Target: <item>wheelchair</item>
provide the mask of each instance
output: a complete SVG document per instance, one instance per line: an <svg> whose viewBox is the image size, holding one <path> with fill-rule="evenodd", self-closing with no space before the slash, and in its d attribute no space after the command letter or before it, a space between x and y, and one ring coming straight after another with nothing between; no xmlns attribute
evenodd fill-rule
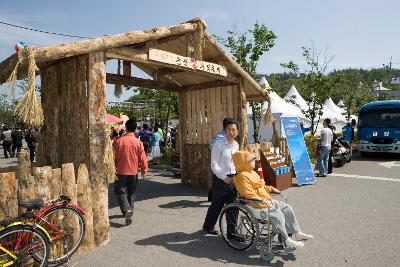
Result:
<svg viewBox="0 0 400 267"><path fill-rule="evenodd" d="M239 196L237 200L234 202L225 206L220 213L219 220L220 233L225 242L232 248L239 251L243 251L250 250L254 248L258 249L261 258L266 261L271 262L275 254L272 248L272 244L275 236L278 235L278 242L283 244L284 243L275 226L270 223L269 216L270 208L261 210L252 207L246 204L252 203L264 203L260 200L256 199L246 199ZM283 201L287 203L287 198L282 194L275 194L282 197Z"/></svg>

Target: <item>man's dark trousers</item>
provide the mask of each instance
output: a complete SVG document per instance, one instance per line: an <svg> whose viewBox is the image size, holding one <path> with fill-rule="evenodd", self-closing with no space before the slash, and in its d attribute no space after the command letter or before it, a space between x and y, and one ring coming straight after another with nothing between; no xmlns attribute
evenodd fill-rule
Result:
<svg viewBox="0 0 400 267"><path fill-rule="evenodd" d="M16 156L15 152L17 149L17 153L21 152L22 144L13 144L12 147L11 151L12 150L11 158L12 157Z"/></svg>
<svg viewBox="0 0 400 267"><path fill-rule="evenodd" d="M123 215L129 210L133 211L134 207L134 202L136 197L135 194L138 182L138 175L117 175L117 177L114 184L114 193L116 194L117 198L121 211Z"/></svg>
<svg viewBox="0 0 400 267"><path fill-rule="evenodd" d="M28 149L29 147L30 155L30 161L33 162L34 162L35 158L36 148L36 146L29 146Z"/></svg>
<svg viewBox="0 0 400 267"><path fill-rule="evenodd" d="M8 155L9 153L11 157L11 149L12 141L10 140L4 140L3 142L4 154L5 158L6 158L10 157Z"/></svg>
<svg viewBox="0 0 400 267"><path fill-rule="evenodd" d="M212 195L211 204L207 212L203 228L209 230L213 230L215 226L218 219L220 213L225 204L231 203L235 201L237 197L237 192L233 184L226 184L223 180L219 178L214 175L213 182L211 190ZM228 223L228 227L232 225L233 221L237 221L236 220L237 215L232 214L232 223ZM232 229L227 229L229 233L230 231Z"/></svg>

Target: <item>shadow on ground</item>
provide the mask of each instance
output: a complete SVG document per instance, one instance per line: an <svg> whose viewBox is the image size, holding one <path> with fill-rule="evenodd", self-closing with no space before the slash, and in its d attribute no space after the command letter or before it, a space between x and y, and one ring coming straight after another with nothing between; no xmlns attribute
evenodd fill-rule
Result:
<svg viewBox="0 0 400 267"><path fill-rule="evenodd" d="M220 236L212 236L204 235L203 230L188 234L181 232L163 234L136 241L134 244L144 246L161 246L171 251L195 258L206 258L216 262L227 263L234 263L242 265L253 265L276 266L284 266L285 261L295 261L296 259L295 255L291 253L286 253L282 250L276 252L275 257L271 263L263 261L258 254L258 250L254 249L242 252L231 249L226 245Z"/></svg>
<svg viewBox="0 0 400 267"><path fill-rule="evenodd" d="M379 162L396 161L400 160L400 154L390 153L375 153L367 154L366 156L362 156L360 152L357 152L353 154L352 159L354 161L372 161Z"/></svg>
<svg viewBox="0 0 400 267"><path fill-rule="evenodd" d="M139 179L139 180L136 192L136 198L135 202L138 202L161 197L180 196L207 196L208 192L207 188L201 188L190 185L185 185L180 183L180 179L176 179L171 172L164 171L152 170L150 175L145 179ZM110 183L108 192L109 196L109 209L119 207L116 197L114 193L114 183ZM194 207L196 206L201 207L202 202L196 203L190 203L190 201L184 202L173 203L165 204L163 208L178 208L183 206L188 207ZM161 183L151 179L152 175L157 176L161 176L167 180L170 180L166 183Z"/></svg>

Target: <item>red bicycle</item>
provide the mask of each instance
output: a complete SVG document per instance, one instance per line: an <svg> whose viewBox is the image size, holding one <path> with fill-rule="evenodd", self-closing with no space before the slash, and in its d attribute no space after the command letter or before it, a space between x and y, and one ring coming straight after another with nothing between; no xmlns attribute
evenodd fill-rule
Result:
<svg viewBox="0 0 400 267"><path fill-rule="evenodd" d="M70 196L61 195L59 198L49 201L45 204L42 199L37 199L29 201L23 201L19 203L19 205L26 208L27 212L23 215L33 217L33 222L44 228L50 236L51 250L48 263L52 265L60 265L69 261L71 256L76 252L84 238L86 225L85 215L86 215L82 208L72 203Z"/></svg>

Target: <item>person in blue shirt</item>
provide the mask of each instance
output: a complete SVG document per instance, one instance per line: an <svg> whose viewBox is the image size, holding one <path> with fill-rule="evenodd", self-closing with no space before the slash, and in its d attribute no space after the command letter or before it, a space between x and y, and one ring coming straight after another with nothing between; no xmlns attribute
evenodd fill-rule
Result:
<svg viewBox="0 0 400 267"><path fill-rule="evenodd" d="M343 135L342 140L345 141L349 142L350 143L352 142L353 130L352 125L351 127L351 123L349 120L346 125L342 128L342 133Z"/></svg>
<svg viewBox="0 0 400 267"><path fill-rule="evenodd" d="M304 127L304 126L303 122L300 122L300 126L303 134L304 136L305 133L310 131L310 128L308 128Z"/></svg>
<svg viewBox="0 0 400 267"><path fill-rule="evenodd" d="M139 132L139 137L141 142L143 143L144 147L146 153L149 153L151 148L151 138L153 134L153 132L149 130L149 128L147 124L143 124L143 130Z"/></svg>
<svg viewBox="0 0 400 267"><path fill-rule="evenodd" d="M211 150L213 145L219 140L225 137L225 131L223 128L221 131L217 133L215 137L210 141L209 145L209 149ZM224 118L223 123L223 125L225 125L229 118Z"/></svg>
<svg viewBox="0 0 400 267"><path fill-rule="evenodd" d="M224 136L213 143L211 151L211 167L213 174L213 182L210 191L211 193L212 191L211 204L208 209L205 220L203 225L203 229L206 234L217 235L219 234L215 228L220 212L225 205L233 202L236 200L237 194L233 181L233 176L237 174L231 156L231 155L239 150L239 145L235 140L239 131L239 123L235 120L231 118L226 119L224 119L223 126L225 132ZM233 237L234 231L233 222L230 226L229 224L227 230L229 236ZM230 218L232 222L237 220L237 215L231 213Z"/></svg>

